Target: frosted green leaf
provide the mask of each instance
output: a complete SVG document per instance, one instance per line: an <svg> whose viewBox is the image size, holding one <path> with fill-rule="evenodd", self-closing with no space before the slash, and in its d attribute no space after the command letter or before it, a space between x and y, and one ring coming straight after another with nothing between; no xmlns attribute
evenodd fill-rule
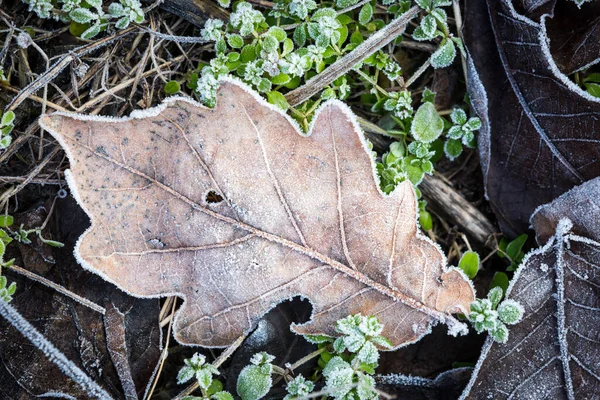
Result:
<svg viewBox="0 0 600 400"><path fill-rule="evenodd" d="M361 25L365 25L371 20L373 15L373 10L374 12L372 5L369 3L365 3L362 7L359 13L359 17L358 18L359 22Z"/></svg>
<svg viewBox="0 0 600 400"><path fill-rule="evenodd" d="M495 309L498 305L502 299L503 295L503 289L500 287L494 287L489 291L488 296L487 296L491 303L491 307Z"/></svg>
<svg viewBox="0 0 600 400"><path fill-rule="evenodd" d="M237 394L244 400L258 400L265 396L269 391L272 385L272 381L271 374L264 374L259 365L248 365L242 369L237 381Z"/></svg>
<svg viewBox="0 0 600 400"><path fill-rule="evenodd" d="M375 381L373 377L366 375L360 375L356 392L358 396L359 400L373 400L379 398L378 394L375 390Z"/></svg>
<svg viewBox="0 0 600 400"><path fill-rule="evenodd" d="M101 29L99 24L95 24L86 30L81 34L81 38L85 40L88 40L94 37L99 34L100 30Z"/></svg>
<svg viewBox="0 0 600 400"><path fill-rule="evenodd" d="M508 329L504 324L500 323L498 323L495 329L491 330L490 333L491 336L494 340L495 341L499 343L506 343L508 339L509 335L509 333Z"/></svg>
<svg viewBox="0 0 600 400"><path fill-rule="evenodd" d="M375 336L370 339L370 341L374 344L384 348L391 349L393 346L391 342L386 338L382 336Z"/></svg>
<svg viewBox="0 0 600 400"><path fill-rule="evenodd" d="M416 140L426 143L430 143L437 139L442 133L444 126L443 120L436 111L435 106L431 103L428 102L421 105L415 114L411 128L411 133Z"/></svg>
<svg viewBox="0 0 600 400"><path fill-rule="evenodd" d="M467 117L466 113L463 109L457 108L455 108L450 115L452 122L457 125L462 125L466 123L467 121Z"/></svg>
<svg viewBox="0 0 600 400"><path fill-rule="evenodd" d="M332 358L331 358L323 370L323 376L327 377L328 376L335 370L343 368L350 368L350 364L342 359L340 356L336 356Z"/></svg>
<svg viewBox="0 0 600 400"><path fill-rule="evenodd" d="M359 326L359 330L367 336L376 336L380 335L383 330L383 325L379 322L378 318L373 316L364 317L363 318Z"/></svg>
<svg viewBox="0 0 600 400"><path fill-rule="evenodd" d="M432 0L415 0L415 3L420 7L425 10L429 11L432 7Z"/></svg>
<svg viewBox="0 0 600 400"><path fill-rule="evenodd" d="M444 151L446 155L451 161L459 157L463 150L463 146L460 140L454 139L449 139L445 142L444 147Z"/></svg>
<svg viewBox="0 0 600 400"><path fill-rule="evenodd" d="M227 41L230 46L235 49L238 49L242 47L244 43L243 39L240 35L236 34L231 34L227 36Z"/></svg>
<svg viewBox="0 0 600 400"><path fill-rule="evenodd" d="M274 26L273 26L269 29L268 34L270 35L280 42L283 42L287 37L287 35L284 29Z"/></svg>
<svg viewBox="0 0 600 400"><path fill-rule="evenodd" d="M116 22L115 27L119 29L125 29L130 24L130 20L129 17L126 16L121 18Z"/></svg>
<svg viewBox="0 0 600 400"><path fill-rule="evenodd" d="M345 351L346 347L343 337L338 337L333 343L333 348L336 353L341 353Z"/></svg>
<svg viewBox="0 0 600 400"><path fill-rule="evenodd" d="M187 382L193 378L195 374L195 372L193 368L189 366L184 366L179 372L177 376L177 380L178 384L181 384Z"/></svg>
<svg viewBox="0 0 600 400"><path fill-rule="evenodd" d="M521 321L524 313L524 309L522 305L516 301L511 299L507 299L500 304L497 309L500 320L509 325L514 325Z"/></svg>
<svg viewBox="0 0 600 400"><path fill-rule="evenodd" d="M366 339L362 333L353 333L349 335L344 337L343 336L344 343L349 352L357 352L365 342Z"/></svg>
<svg viewBox="0 0 600 400"><path fill-rule="evenodd" d="M233 396L228 392L226 391L221 391L216 393L211 396L211 399L216 400L234 400Z"/></svg>
<svg viewBox="0 0 600 400"><path fill-rule="evenodd" d="M92 7L99 9L102 7L102 0L86 0L86 4L87 3Z"/></svg>
<svg viewBox="0 0 600 400"><path fill-rule="evenodd" d="M426 41L431 39L432 38L427 35L426 35L422 28L419 26L416 28L415 28L412 35L413 39L417 40L418 41Z"/></svg>
<svg viewBox="0 0 600 400"><path fill-rule="evenodd" d="M196 380L197 380L199 385L202 389L207 390L210 386L212 382L212 372L205 368L200 368L202 369L197 370L195 374Z"/></svg>
<svg viewBox="0 0 600 400"><path fill-rule="evenodd" d="M294 43L296 43L296 45L300 47L304 46L306 39L307 34L306 33L306 26L307 25L303 24L297 27L294 31L293 36Z"/></svg>
<svg viewBox="0 0 600 400"><path fill-rule="evenodd" d="M395 157L399 158L403 157L406 153L406 148L403 142L393 142L390 146L390 151Z"/></svg>
<svg viewBox="0 0 600 400"><path fill-rule="evenodd" d="M220 6L226 8L228 8L230 6L231 2L231 0L217 0Z"/></svg>
<svg viewBox="0 0 600 400"><path fill-rule="evenodd" d="M14 219L12 216L8 215L1 215L0 218L0 228L5 228L10 226L13 225L14 221Z"/></svg>
<svg viewBox="0 0 600 400"><path fill-rule="evenodd" d="M354 334L359 332L358 327L362 319L362 315L351 315L347 317L342 319L341 319L336 322L336 329L337 331L346 335Z"/></svg>
<svg viewBox="0 0 600 400"><path fill-rule="evenodd" d="M271 53L277 50L279 45L279 43L275 37L273 36L268 35L263 38L262 46L263 50L267 52L267 53Z"/></svg>
<svg viewBox="0 0 600 400"><path fill-rule="evenodd" d="M16 292L16 283L14 282L12 282L7 289L7 293L10 297L11 296Z"/></svg>
<svg viewBox="0 0 600 400"><path fill-rule="evenodd" d="M352 6L358 3L359 0L336 0L336 6L340 8L344 8Z"/></svg>
<svg viewBox="0 0 600 400"><path fill-rule="evenodd" d="M447 26L447 16L446 12L442 9L438 8L436 8L432 10L430 15L433 17L442 24Z"/></svg>
<svg viewBox="0 0 600 400"><path fill-rule="evenodd" d="M456 55L456 49L452 40L447 40L444 44L439 47L431 56L431 63L432 67L436 69L448 67L454 60Z"/></svg>
<svg viewBox="0 0 600 400"><path fill-rule="evenodd" d="M97 14L94 13L87 9L83 8L76 8L69 13L70 18L74 21L81 24L89 23L91 21L97 18ZM95 36L96 34L89 37ZM98 31L99 33L99 26ZM83 38L83 33L82 36Z"/></svg>
<svg viewBox="0 0 600 400"><path fill-rule="evenodd" d="M436 32L437 27L437 23L435 18L431 15L427 15L421 20L420 27L422 31L425 36L426 37L430 39L434 37Z"/></svg>
<svg viewBox="0 0 600 400"><path fill-rule="evenodd" d="M124 10L123 6L119 3L111 3L108 8L108 11L111 16L116 17L122 16L124 14Z"/></svg>
<svg viewBox="0 0 600 400"><path fill-rule="evenodd" d="M295 396L305 396L314 390L314 383L308 380L302 375L299 375L296 377L287 384L286 389L290 395Z"/></svg>
<svg viewBox="0 0 600 400"><path fill-rule="evenodd" d="M367 341L362 347L358 353L357 358L361 361L368 364L376 364L379 359L379 352L375 345L371 342Z"/></svg>
<svg viewBox="0 0 600 400"><path fill-rule="evenodd" d="M285 39L283 42L283 49L282 56L284 56L293 51L294 47L293 45L293 41L289 39Z"/></svg>
<svg viewBox="0 0 600 400"><path fill-rule="evenodd" d="M466 122L465 127L471 131L479 130L481 127L481 121L479 118L473 117L475 118L471 118Z"/></svg>
<svg viewBox="0 0 600 400"><path fill-rule="evenodd" d="M327 343L332 342L333 338L323 335L304 335L305 340L306 340L311 343L316 344Z"/></svg>

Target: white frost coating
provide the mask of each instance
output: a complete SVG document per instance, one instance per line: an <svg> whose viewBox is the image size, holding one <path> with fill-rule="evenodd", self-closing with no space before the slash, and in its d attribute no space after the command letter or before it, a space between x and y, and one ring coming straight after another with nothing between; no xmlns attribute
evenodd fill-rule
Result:
<svg viewBox="0 0 600 400"><path fill-rule="evenodd" d="M467 82L468 90L472 105L481 120L482 124L478 138L478 149L481 161L484 183L485 197L489 200L487 193L487 178L489 169L490 149L490 145L491 125L488 114L488 108L489 104L486 92L475 67L470 53L467 53L467 72L468 78Z"/></svg>
<svg viewBox="0 0 600 400"><path fill-rule="evenodd" d="M394 190L389 194L385 194L381 189L375 161L372 157L368 142L360 126L356 116L346 104L336 99L329 100L322 104L315 112L307 134L303 133L298 123L278 107L269 103L249 86L237 78L227 76L219 79L220 82L228 82L237 86L254 98L258 104L283 117L293 126L297 134L303 137L309 137L320 114L329 107L336 107L343 112L352 126L369 158L371 165L371 173L376 189L381 196L391 198L398 195L398 191ZM85 206L79 193L70 169L66 169L65 177L73 196L92 221L92 225L78 238L74 250L74 255L79 264L85 269L94 273L118 287L130 296L140 298L159 298L171 296L183 298L184 303L175 314L174 323L177 324L188 298L183 293L173 292L142 296L131 293L119 285L107 275L97 270L80 256L80 248L83 238L90 232L95 221L93 215ZM120 117L87 115L61 111L51 114L70 117L77 120L110 123L124 122L158 116L163 111L172 103L179 101L188 103L203 110L207 108L189 97L179 96L174 96L166 99L159 105L145 110L135 110L127 117ZM429 315L433 320L428 329L414 341L407 343L389 350L392 351L416 342L431 331L432 324L439 322L447 324L451 335L464 334L468 333L468 326L449 314L439 312L436 316ZM448 266L446 257L440 246L422 233L420 229L416 229L416 238L434 247L442 259L442 273L457 271L470 286L475 294L475 289L472 282L461 269ZM39 125L51 134L59 143L66 153L72 166L76 165L75 159L72 155L69 147L59 133L40 119ZM418 216L418 202L414 201L415 226L420 227ZM279 304L286 300L282 300L263 313L263 316ZM212 346L202 345L206 348L222 348L227 346ZM243 333L248 335L255 327L251 327ZM191 346L176 339L182 345ZM412 193L416 200L416 193L412 189ZM315 308L311 301L313 313ZM301 295L296 293L292 297ZM312 315L307 324L312 320ZM294 324L292 326L303 326Z"/></svg>
<svg viewBox="0 0 600 400"><path fill-rule="evenodd" d="M2 299L0 299L0 314L16 329L47 357L50 361L58 366L61 371L84 389L90 396L100 399L111 399L110 395L96 383L71 361L50 342L34 327L19 314L15 309Z"/></svg>

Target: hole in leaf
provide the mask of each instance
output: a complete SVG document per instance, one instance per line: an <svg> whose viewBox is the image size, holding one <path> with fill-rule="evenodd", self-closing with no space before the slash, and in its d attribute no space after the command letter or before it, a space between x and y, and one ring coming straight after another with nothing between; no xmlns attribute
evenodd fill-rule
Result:
<svg viewBox="0 0 600 400"><path fill-rule="evenodd" d="M222 201L223 201L223 197L217 193L213 190L209 190L205 196L205 201L210 204L214 204L219 203Z"/></svg>

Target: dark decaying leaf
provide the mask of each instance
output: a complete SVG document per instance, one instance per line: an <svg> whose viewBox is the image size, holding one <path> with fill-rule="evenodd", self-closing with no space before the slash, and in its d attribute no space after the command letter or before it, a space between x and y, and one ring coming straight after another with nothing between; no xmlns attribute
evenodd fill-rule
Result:
<svg viewBox="0 0 600 400"><path fill-rule="evenodd" d="M88 219L72 198L56 201L55 216L50 220L49 229L56 231L52 238L65 242L65 248L53 250L57 264L49 265L39 253L29 246L20 246L19 253L13 255L22 267L53 281L105 308L107 312L104 316L43 285L26 279L8 270L4 271L10 281L17 281L18 288L12 305L63 353L115 399L131 399L142 398L155 371L160 354L161 333L158 324L159 300L132 298L96 276L82 269L75 261L72 252L76 239L89 223ZM26 398L51 394L67 396L78 399L89 398L74 381L67 377L37 349L9 325L0 325L0 399Z"/></svg>
<svg viewBox="0 0 600 400"><path fill-rule="evenodd" d="M489 338L483 348L481 358L462 398L477 399L596 399L600 390L600 177L577 187L537 210L531 219L539 242L545 245L528 255L517 272L507 296L519 302L525 307L524 320L511 329L507 344L497 344Z"/></svg>
<svg viewBox="0 0 600 400"><path fill-rule="evenodd" d="M376 180L375 163L353 114L340 102L327 102L314 117L311 133L303 136L287 115L267 103L241 82L225 81L217 92L217 105L211 110L188 99L172 98L160 107L122 119L56 113L41 118L40 123L60 141L70 159L69 184L76 198L92 218L92 226L79 240L76 253L81 264L137 297L180 296L185 300L174 321L174 337L182 343L223 348L254 328L262 316L276 305L298 295L312 300L313 314L309 323L292 326L297 333L335 335L334 322L350 314L377 315L385 327L384 333L396 348L421 339L435 323L446 323L456 335L465 325L449 314L467 310L475 294L469 280L458 269L448 267L440 248L419 233L416 221L417 201L410 182L402 182L390 196L383 195Z"/></svg>
<svg viewBox="0 0 600 400"><path fill-rule="evenodd" d="M557 1L552 18L546 18L548 36L550 40L550 49L553 57L561 71L568 75L587 68L600 61L600 2L596 1L587 2L579 7L572 1Z"/></svg>
<svg viewBox="0 0 600 400"><path fill-rule="evenodd" d="M465 32L465 40L471 53L469 89L473 105L484 123L479 139L479 148L487 194L504 234L515 235L527 230L530 215L538 205L549 202L574 186L600 175L600 141L596 135L600 113L600 100L593 98L572 83L560 72L550 54L545 31L546 16L534 21L516 12L508 0L470 0L467 5Z"/></svg>

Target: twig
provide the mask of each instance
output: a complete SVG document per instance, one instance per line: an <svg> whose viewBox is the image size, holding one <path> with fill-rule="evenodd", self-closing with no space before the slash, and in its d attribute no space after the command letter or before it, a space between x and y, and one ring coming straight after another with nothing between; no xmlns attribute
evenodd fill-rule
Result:
<svg viewBox="0 0 600 400"><path fill-rule="evenodd" d="M392 41L403 32L407 24L420 10L419 6L414 6L396 19L391 22L384 28L373 34L364 42L351 52L346 55L309 80L303 85L291 91L285 95L287 101L293 107L305 101L328 85L336 79L349 71L355 66L375 52L383 47Z"/></svg>
<svg viewBox="0 0 600 400"><path fill-rule="evenodd" d="M28 278L51 288L78 302L99 313L105 316L106 309L95 303L70 291L62 286L55 283L30 271L15 265L11 265L9 266L4 266L2 267L16 272L27 277Z"/></svg>
<svg viewBox="0 0 600 400"><path fill-rule="evenodd" d="M16 329L36 347L45 354L48 359L59 367L62 372L69 377L86 391L90 396L100 399L105 399L110 400L111 396L97 384L84 372L71 361L61 352L32 325L26 320L10 305L5 301L0 298L0 314Z"/></svg>

